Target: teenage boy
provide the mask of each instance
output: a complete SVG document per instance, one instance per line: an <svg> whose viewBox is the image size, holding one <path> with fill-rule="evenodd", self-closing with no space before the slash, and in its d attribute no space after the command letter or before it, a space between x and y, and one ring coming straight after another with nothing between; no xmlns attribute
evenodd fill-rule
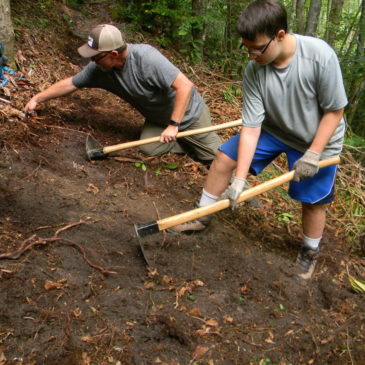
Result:
<svg viewBox="0 0 365 365"><path fill-rule="evenodd" d="M294 180L290 183L289 194L292 198L301 202L303 239L297 259L300 277L305 278L311 277L320 248L320 243L325 225L327 204L333 201L336 166L331 166L318 170L319 160L339 155L342 149L345 127L343 114L347 101L340 66L335 53L328 44L321 40L311 37L288 33L287 14L282 4L275 0L256 0L245 8L239 18L238 29L241 36L244 52L248 54L250 61L244 73L243 88L243 125L240 133L221 146L212 165L200 199L199 206L204 206L214 202L222 195L229 198L233 207L238 197L248 186L246 179L249 172L256 175L283 152L287 156L289 168L295 170ZM203 218L177 226L173 230L177 232L202 231L209 225L210 217ZM233 169L237 169L233 181L228 187Z"/></svg>

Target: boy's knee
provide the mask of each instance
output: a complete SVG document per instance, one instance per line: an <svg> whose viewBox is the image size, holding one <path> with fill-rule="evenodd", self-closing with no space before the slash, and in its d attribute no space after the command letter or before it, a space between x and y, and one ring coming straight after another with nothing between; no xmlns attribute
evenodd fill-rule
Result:
<svg viewBox="0 0 365 365"><path fill-rule="evenodd" d="M214 163L218 169L227 170L234 170L236 166L236 161L235 161L228 156L223 152L219 150L216 153L214 161Z"/></svg>

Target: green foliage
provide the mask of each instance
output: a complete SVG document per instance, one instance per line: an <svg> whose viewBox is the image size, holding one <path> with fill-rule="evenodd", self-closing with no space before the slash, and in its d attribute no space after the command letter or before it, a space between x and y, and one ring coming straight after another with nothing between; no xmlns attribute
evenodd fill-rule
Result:
<svg viewBox="0 0 365 365"><path fill-rule="evenodd" d="M294 217L294 215L289 213L282 213L280 214L279 214L277 218L279 222L285 224L289 224Z"/></svg>
<svg viewBox="0 0 365 365"><path fill-rule="evenodd" d="M68 4L71 8L73 8L77 10L81 10L83 6L87 1L88 0L67 0Z"/></svg>
<svg viewBox="0 0 365 365"><path fill-rule="evenodd" d="M229 103L234 104L238 99L241 104L242 100L241 102L243 96L242 92L242 88L241 85L233 84L228 84L222 91L222 93L225 101L226 101Z"/></svg>
<svg viewBox="0 0 365 365"><path fill-rule="evenodd" d="M135 162L135 167L140 168L141 168L141 170L145 172L146 170L147 172L147 167L143 161L141 162Z"/></svg>
<svg viewBox="0 0 365 365"><path fill-rule="evenodd" d="M171 164L167 164L164 166L166 169L173 170L174 170L178 168L178 164L174 163L169 163Z"/></svg>
<svg viewBox="0 0 365 365"><path fill-rule="evenodd" d="M355 134L351 131L348 131L347 135L346 136L344 144L345 144L345 147L351 151L351 153L355 159L357 161L364 166L365 166L365 138ZM362 121L364 121L365 115Z"/></svg>

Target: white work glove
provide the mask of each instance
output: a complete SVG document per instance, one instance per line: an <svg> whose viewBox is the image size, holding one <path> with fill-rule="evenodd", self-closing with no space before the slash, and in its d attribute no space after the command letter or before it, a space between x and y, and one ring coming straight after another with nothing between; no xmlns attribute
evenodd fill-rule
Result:
<svg viewBox="0 0 365 365"><path fill-rule="evenodd" d="M231 203L231 209L233 210L236 208L237 204L237 200L240 195L245 189L249 188L249 184L248 184L246 179L240 178L235 177L233 181L228 187L222 194L220 198L221 199L226 199L226 198L230 199Z"/></svg>
<svg viewBox="0 0 365 365"><path fill-rule="evenodd" d="M319 169L318 165L320 157L320 154L309 150L307 150L303 156L298 160L295 162L294 167L294 176L293 181L295 182L299 182L313 176L317 173Z"/></svg>

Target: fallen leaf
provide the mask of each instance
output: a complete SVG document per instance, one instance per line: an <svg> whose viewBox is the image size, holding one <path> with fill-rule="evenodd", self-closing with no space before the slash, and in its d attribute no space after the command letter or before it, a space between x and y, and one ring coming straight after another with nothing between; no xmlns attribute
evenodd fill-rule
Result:
<svg viewBox="0 0 365 365"><path fill-rule="evenodd" d="M81 365L90 365L91 360L89 356L86 352L83 352L82 355L82 360Z"/></svg>
<svg viewBox="0 0 365 365"><path fill-rule="evenodd" d="M88 184L87 192L92 192L90 193L96 194L100 191L99 190L95 185L90 183L91 184Z"/></svg>
<svg viewBox="0 0 365 365"><path fill-rule="evenodd" d="M193 309L189 311L189 315L196 317L202 317L202 314L200 309L198 308L193 308Z"/></svg>
<svg viewBox="0 0 365 365"><path fill-rule="evenodd" d="M73 315L74 313L75 318L79 318L81 315L82 311L78 308L77 308L73 311Z"/></svg>
<svg viewBox="0 0 365 365"><path fill-rule="evenodd" d="M4 353L0 350L0 365L4 365L6 364L7 358L6 358Z"/></svg>
<svg viewBox="0 0 365 365"><path fill-rule="evenodd" d="M169 276L165 275L164 275L161 280L161 284L165 286L168 286L172 284L172 280Z"/></svg>
<svg viewBox="0 0 365 365"><path fill-rule="evenodd" d="M182 297L185 293L187 289L186 287L183 287L179 289L177 293L178 297Z"/></svg>
<svg viewBox="0 0 365 365"><path fill-rule="evenodd" d="M230 316L225 316L224 319L224 321L228 323L232 323L233 322L233 318Z"/></svg>
<svg viewBox="0 0 365 365"><path fill-rule="evenodd" d="M199 329L195 331L196 334L201 337L205 336L208 332L206 328L204 329Z"/></svg>
<svg viewBox="0 0 365 365"><path fill-rule="evenodd" d="M249 290L248 286L246 284L244 285L240 288L240 292L243 293L247 293Z"/></svg>
<svg viewBox="0 0 365 365"><path fill-rule="evenodd" d="M331 336L326 339L321 340L321 342L319 342L323 345L326 344L330 342L334 339L334 336Z"/></svg>
<svg viewBox="0 0 365 365"><path fill-rule="evenodd" d="M91 306L90 309L94 314L98 312L98 310L94 307Z"/></svg>
<svg viewBox="0 0 365 365"><path fill-rule="evenodd" d="M124 157L114 157L114 160L122 162L137 162L138 160L136 159Z"/></svg>
<svg viewBox="0 0 365 365"><path fill-rule="evenodd" d="M200 280L196 279L198 280L194 280L194 282L193 282L195 286L200 287L204 286L204 283Z"/></svg>
<svg viewBox="0 0 365 365"><path fill-rule="evenodd" d="M357 279L353 276L352 275L348 275L349 280L351 285L355 292L365 294L365 281L358 279Z"/></svg>
<svg viewBox="0 0 365 365"><path fill-rule="evenodd" d="M211 112L219 115L225 115L225 112L222 111L218 109L211 109Z"/></svg>
<svg viewBox="0 0 365 365"><path fill-rule="evenodd" d="M56 282L51 281L47 280L46 279L44 286L45 290L50 291L48 290L60 289L64 286L63 285L60 281Z"/></svg>
<svg viewBox="0 0 365 365"><path fill-rule="evenodd" d="M151 282L146 282L145 281L144 286L146 289L150 289L154 287L155 286L154 282L150 281Z"/></svg>
<svg viewBox="0 0 365 365"><path fill-rule="evenodd" d="M193 359L196 360L197 360L204 356L209 349L205 347L201 346L197 346L193 353Z"/></svg>
<svg viewBox="0 0 365 365"><path fill-rule="evenodd" d="M93 338L90 336L83 336L83 338L82 336L80 340L83 342L90 343L91 343L93 342Z"/></svg>
<svg viewBox="0 0 365 365"><path fill-rule="evenodd" d="M214 319L210 319L205 322L205 323L207 326L214 327L218 327L218 322Z"/></svg>

